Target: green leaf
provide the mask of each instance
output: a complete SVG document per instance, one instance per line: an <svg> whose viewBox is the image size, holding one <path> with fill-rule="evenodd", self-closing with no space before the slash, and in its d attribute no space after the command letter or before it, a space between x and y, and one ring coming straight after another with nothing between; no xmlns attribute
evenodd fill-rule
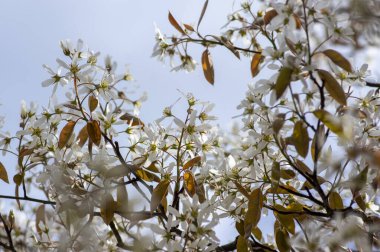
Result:
<svg viewBox="0 0 380 252"><path fill-rule="evenodd" d="M292 142L294 145L297 151L301 156L305 158L307 156L309 147L309 137L308 133L307 128L302 121L297 121L294 127L294 130L292 136Z"/></svg>
<svg viewBox="0 0 380 252"><path fill-rule="evenodd" d="M340 120L338 119L328 112L324 110L320 109L313 112L314 115L320 120L333 132L339 136L341 136L343 133L343 126Z"/></svg>
<svg viewBox="0 0 380 252"><path fill-rule="evenodd" d="M336 79L327 71L319 69L317 71L321 79L324 83L326 89L331 96L335 100L342 105L346 106L347 104L346 97L345 93L343 89Z"/></svg>
<svg viewBox="0 0 380 252"><path fill-rule="evenodd" d="M58 144L58 148L61 149L66 146L73 132L76 122L74 121L69 121L63 128L60 134Z"/></svg>
<svg viewBox="0 0 380 252"><path fill-rule="evenodd" d="M237 240L236 249L237 247L237 252L249 252L248 247L248 245L247 240L242 236L240 234Z"/></svg>
<svg viewBox="0 0 380 252"><path fill-rule="evenodd" d="M0 161L0 179L9 184L9 181L7 172L3 164Z"/></svg>
<svg viewBox="0 0 380 252"><path fill-rule="evenodd" d="M337 192L331 192L329 195L328 199L329 205L332 209L339 209L339 210L344 208L343 202L341 197L340 196Z"/></svg>
<svg viewBox="0 0 380 252"><path fill-rule="evenodd" d="M332 49L328 49L328 50L323 51L324 56L325 55L338 66L345 70L346 71L352 73L353 71L352 67L350 63L343 55L336 51Z"/></svg>
<svg viewBox="0 0 380 252"><path fill-rule="evenodd" d="M207 49L202 53L202 57L201 59L202 63L202 67L204 75L206 79L209 83L213 85L214 83L214 71L213 64L212 60L211 55L208 49Z"/></svg>
<svg viewBox="0 0 380 252"><path fill-rule="evenodd" d="M291 78L293 70L291 68L283 67L280 71L279 75L275 84L274 89L276 93L276 99L278 99L282 96L286 89L290 84L291 82Z"/></svg>
<svg viewBox="0 0 380 252"><path fill-rule="evenodd" d="M246 212L244 222L245 238L248 238L251 234L252 229L256 227L260 220L261 216L261 212L263 205L263 196L262 192L260 188L257 188L251 192L248 203L248 211Z"/></svg>
<svg viewBox="0 0 380 252"><path fill-rule="evenodd" d="M166 180L162 180L154 189L152 193L152 195L150 205L151 212L154 212L160 204L162 200L165 196L167 194L168 188L170 184L170 181L165 179Z"/></svg>

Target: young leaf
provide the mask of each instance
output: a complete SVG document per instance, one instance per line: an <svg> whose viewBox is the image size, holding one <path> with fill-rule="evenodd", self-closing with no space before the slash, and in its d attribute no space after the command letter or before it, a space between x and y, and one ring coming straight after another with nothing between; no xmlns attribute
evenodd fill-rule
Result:
<svg viewBox="0 0 380 252"><path fill-rule="evenodd" d="M124 120L129 124L131 124L131 126L137 126L141 125L143 127L145 126L143 122L137 117L128 113L126 113L121 116L120 115L120 119Z"/></svg>
<svg viewBox="0 0 380 252"><path fill-rule="evenodd" d="M208 0L206 0L203 7L201 14L198 21L197 27L197 31L198 31L200 24L203 18L207 8L208 4Z"/></svg>
<svg viewBox="0 0 380 252"><path fill-rule="evenodd" d="M251 192L248 203L248 209L245 215L244 223L245 237L246 238L248 238L251 234L252 229L256 227L260 220L261 216L261 212L263 204L263 196L262 192L260 188L257 188Z"/></svg>
<svg viewBox="0 0 380 252"><path fill-rule="evenodd" d="M76 122L74 121L69 121L63 128L60 134L58 144L58 148L61 149L66 146L73 132Z"/></svg>
<svg viewBox="0 0 380 252"><path fill-rule="evenodd" d="M329 206L333 209L339 209L339 210L344 208L343 202L341 197L340 196L337 192L331 192L328 198Z"/></svg>
<svg viewBox="0 0 380 252"><path fill-rule="evenodd" d="M302 121L297 121L294 127L294 130L292 136L292 141L296 149L299 154L300 155L305 158L307 156L309 147L309 137L308 133L307 128Z"/></svg>
<svg viewBox="0 0 380 252"><path fill-rule="evenodd" d="M126 187L126 185L122 184L124 185L118 185L117 190L117 208L121 211L127 211L128 209L128 195ZM119 183L124 183L124 179L122 177L119 181Z"/></svg>
<svg viewBox="0 0 380 252"><path fill-rule="evenodd" d="M184 27L188 30L192 32L194 32L195 31L193 27L192 26L188 24L184 24Z"/></svg>
<svg viewBox="0 0 380 252"><path fill-rule="evenodd" d="M153 191L151 200L150 205L151 212L154 212L157 208L165 195L167 194L168 188L170 184L170 181L165 179L166 180L163 180L155 187Z"/></svg>
<svg viewBox="0 0 380 252"><path fill-rule="evenodd" d="M98 99L94 96L93 95L89 97L88 100L88 106L90 110L90 112L92 112L97 108L98 104Z"/></svg>
<svg viewBox="0 0 380 252"><path fill-rule="evenodd" d="M291 247L290 247L288 239L289 239L289 236L287 232L281 229L277 229L275 233L275 238L278 250L281 252L289 252Z"/></svg>
<svg viewBox="0 0 380 252"><path fill-rule="evenodd" d="M244 236L239 235L238 237L236 246L237 252L249 252L248 245L246 238L242 237Z"/></svg>
<svg viewBox="0 0 380 252"><path fill-rule="evenodd" d="M192 173L188 171L186 171L183 176L184 181L184 185L187 192L192 198L196 192L196 185L194 177Z"/></svg>
<svg viewBox="0 0 380 252"><path fill-rule="evenodd" d="M255 77L259 72L259 66L262 58L262 54L260 53L255 53L252 58L251 63L251 73L252 77Z"/></svg>
<svg viewBox="0 0 380 252"><path fill-rule="evenodd" d="M347 105L346 96L343 89L339 84L335 78L327 71L319 69L317 71L321 79L324 83L326 89L331 96L335 100L342 105Z"/></svg>
<svg viewBox="0 0 380 252"><path fill-rule="evenodd" d="M183 165L183 170L186 170L190 168L190 169L194 166L200 163L201 161L201 156L197 156L193 158L187 162Z"/></svg>
<svg viewBox="0 0 380 252"><path fill-rule="evenodd" d="M79 140L78 144L81 148L85 144L88 139L88 137L87 126L85 125L80 131L77 138L77 142Z"/></svg>
<svg viewBox="0 0 380 252"><path fill-rule="evenodd" d="M214 84L214 71L212 59L208 49L206 49L203 53L201 58L204 75L206 79L210 84Z"/></svg>
<svg viewBox="0 0 380 252"><path fill-rule="evenodd" d="M237 181L233 181L239 192L249 199L250 197L250 196L247 190Z"/></svg>
<svg viewBox="0 0 380 252"><path fill-rule="evenodd" d="M338 135L341 135L343 132L343 126L341 122L331 114L328 112L324 110L320 109L313 112L314 115L320 120L333 132Z"/></svg>
<svg viewBox="0 0 380 252"><path fill-rule="evenodd" d="M171 23L173 27L179 31L182 35L183 35L187 34L185 32L175 19L169 11L168 16L169 22Z"/></svg>
<svg viewBox="0 0 380 252"><path fill-rule="evenodd" d="M318 159L321 153L321 151L326 140L325 134L325 130L323 125L321 125L318 129L316 133L314 135L311 146L311 155L314 162L316 162ZM318 150L318 156L316 156L316 150Z"/></svg>
<svg viewBox="0 0 380 252"><path fill-rule="evenodd" d="M264 24L267 25L272 21L272 19L278 15L277 11L274 9L270 9L272 10L267 11L264 16Z"/></svg>
<svg viewBox="0 0 380 252"><path fill-rule="evenodd" d="M285 67L283 67L280 71L279 75L275 84L274 89L276 93L276 99L279 99L283 94L286 89L290 84L291 80L291 77L293 70L289 68Z"/></svg>
<svg viewBox="0 0 380 252"><path fill-rule="evenodd" d="M7 172L3 164L0 161L0 179L9 184L9 181Z"/></svg>
<svg viewBox="0 0 380 252"><path fill-rule="evenodd" d="M199 199L199 202L202 203L206 200L206 196L205 191L203 184L197 184L196 189L196 193Z"/></svg>
<svg viewBox="0 0 380 252"><path fill-rule="evenodd" d="M351 64L343 55L336 51L332 49L328 49L328 50L323 51L324 56L325 55L338 66L345 70L346 71L352 73L353 71Z"/></svg>
<svg viewBox="0 0 380 252"><path fill-rule="evenodd" d="M114 200L112 195L109 193L105 193L103 196L103 197L100 208L100 214L105 224L109 225L113 218L114 214L117 209L117 204Z"/></svg>
<svg viewBox="0 0 380 252"><path fill-rule="evenodd" d="M95 145L99 146L101 141L101 132L99 124L97 121L88 121L87 124L87 131L89 136L91 140Z"/></svg>
<svg viewBox="0 0 380 252"><path fill-rule="evenodd" d="M272 185L274 188L275 191L278 187L280 178L280 164L278 162L274 162L272 168L271 174L272 180Z"/></svg>
<svg viewBox="0 0 380 252"><path fill-rule="evenodd" d="M43 234L42 233L42 231L39 225L42 221L43 224L45 224L45 205L43 204L39 206L36 211L36 219L35 226L36 224L36 229L39 235Z"/></svg>
<svg viewBox="0 0 380 252"><path fill-rule="evenodd" d="M293 216L288 214L281 214L275 213L276 216L279 221L284 228L286 228L286 230L292 234L295 234L295 224Z"/></svg>

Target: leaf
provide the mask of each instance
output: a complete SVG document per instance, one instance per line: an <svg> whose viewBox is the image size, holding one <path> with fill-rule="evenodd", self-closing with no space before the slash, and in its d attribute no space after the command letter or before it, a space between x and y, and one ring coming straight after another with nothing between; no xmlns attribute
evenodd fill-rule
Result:
<svg viewBox="0 0 380 252"><path fill-rule="evenodd" d="M289 252L291 247L290 246L288 241L289 237L286 231L284 231L281 229L277 229L275 234L275 238L278 250L281 252Z"/></svg>
<svg viewBox="0 0 380 252"><path fill-rule="evenodd" d="M236 220L235 225L235 227L239 234L244 237L245 234L244 229L244 221L240 220Z"/></svg>
<svg viewBox="0 0 380 252"><path fill-rule="evenodd" d="M238 237L236 246L237 252L249 252L248 248L248 244L246 239L243 236L239 235Z"/></svg>
<svg viewBox="0 0 380 252"><path fill-rule="evenodd" d="M286 37L285 36L285 40L286 44L290 50L294 55L297 55L296 45L293 43L293 41Z"/></svg>
<svg viewBox="0 0 380 252"><path fill-rule="evenodd" d="M92 112L97 108L98 104L98 99L94 96L93 95L89 97L88 100L88 106L90 110L90 112Z"/></svg>
<svg viewBox="0 0 380 252"><path fill-rule="evenodd" d="M76 122L74 121L69 121L63 128L60 134L58 144L58 148L61 149L66 146L73 132Z"/></svg>
<svg viewBox="0 0 380 252"><path fill-rule="evenodd" d="M251 63L251 73L252 77L255 77L259 72L259 66L262 58L262 54L260 53L255 53L252 58Z"/></svg>
<svg viewBox="0 0 380 252"><path fill-rule="evenodd" d="M343 132L343 127L341 121L328 112L324 110L320 109L313 112L313 114L327 126L331 131L340 136Z"/></svg>
<svg viewBox="0 0 380 252"><path fill-rule="evenodd" d="M88 138L87 126L85 125L80 131L77 138L77 142L79 139L78 145L81 147L83 147L86 142L87 142Z"/></svg>
<svg viewBox="0 0 380 252"><path fill-rule="evenodd" d="M169 185L170 185L170 181L166 179L164 180L162 180L154 189L152 193L152 197L151 199L150 206L151 212L154 212L157 208L165 195L167 194Z"/></svg>
<svg viewBox="0 0 380 252"><path fill-rule="evenodd" d="M245 237L246 238L248 238L251 234L252 229L256 227L260 220L261 216L261 212L263 205L263 196L262 192L260 188L255 189L251 192L248 203L248 209L245 215L244 223Z"/></svg>
<svg viewBox="0 0 380 252"><path fill-rule="evenodd" d="M197 31L198 31L200 24L203 18L207 8L208 4L208 0L206 0L202 9L201 14L198 21L197 27Z"/></svg>
<svg viewBox="0 0 380 252"><path fill-rule="evenodd" d="M345 93L343 89L336 79L327 71L319 69L317 71L321 79L324 83L326 89L331 96L335 100L342 105L346 106L347 104L346 97Z"/></svg>
<svg viewBox="0 0 380 252"><path fill-rule="evenodd" d="M342 54L332 49L329 49L322 52L325 55L338 66L345 70L346 71L352 73L353 71L351 64Z"/></svg>
<svg viewBox="0 0 380 252"><path fill-rule="evenodd" d="M117 209L117 204L110 193L105 193L103 196L100 208L100 214L105 224L109 225L113 218L114 214Z"/></svg>
<svg viewBox="0 0 380 252"><path fill-rule="evenodd" d="M175 19L169 11L168 16L169 21L174 28L178 30L181 34L185 35L186 34L185 32Z"/></svg>
<svg viewBox="0 0 380 252"><path fill-rule="evenodd" d="M272 10L267 11L264 16L264 24L267 25L272 21L272 19L278 15L277 11L274 9L270 9Z"/></svg>
<svg viewBox="0 0 380 252"><path fill-rule="evenodd" d="M145 126L144 124L139 118L128 113L123 114L120 118L120 119L127 121L128 124L131 124L131 126L140 126L144 127Z"/></svg>
<svg viewBox="0 0 380 252"><path fill-rule="evenodd" d="M256 228L252 229L252 234L260 241L262 238L262 232L258 227L254 227Z"/></svg>
<svg viewBox="0 0 380 252"><path fill-rule="evenodd" d="M272 170L271 172L272 182L272 186L274 189L275 190L277 189L279 184L280 178L280 164L277 162L273 162Z"/></svg>
<svg viewBox="0 0 380 252"><path fill-rule="evenodd" d="M135 172L138 177L143 180L149 182L155 181L156 182L160 182L160 178L156 175L147 171L146 171L143 169L137 169Z"/></svg>
<svg viewBox="0 0 380 252"><path fill-rule="evenodd" d="M310 175L312 174L312 172L310 168L303 162L300 160L296 159L295 162L296 167L302 172L305 174Z"/></svg>
<svg viewBox="0 0 380 252"><path fill-rule="evenodd" d="M122 183L123 185L118 185L117 188L116 197L117 195L117 208L122 212L124 212L128 210L128 195L126 187L126 185L124 185L124 179L122 177L119 181L119 183Z"/></svg>
<svg viewBox="0 0 380 252"><path fill-rule="evenodd" d="M366 204L364 200L364 197L362 195L358 194L355 198L355 201L360 208L361 210L365 211L366 209Z"/></svg>
<svg viewBox="0 0 380 252"><path fill-rule="evenodd" d="M338 193L333 191L333 192L330 193L328 198L329 206L333 209L339 209L339 210L344 208L343 202L342 199Z"/></svg>
<svg viewBox="0 0 380 252"><path fill-rule="evenodd" d="M207 49L202 53L202 57L201 59L202 63L202 67L204 75L206 79L210 84L214 84L214 71L212 59L208 49Z"/></svg>
<svg viewBox="0 0 380 252"><path fill-rule="evenodd" d="M183 176L185 188L188 194L189 194L192 198L196 192L196 185L194 177L192 173L188 171L186 171Z"/></svg>
<svg viewBox="0 0 380 252"><path fill-rule="evenodd" d="M43 224L47 223L45 221L45 205L43 204L39 206L36 211L36 221L35 223L36 229L39 235L42 235L42 231L39 225L42 221Z"/></svg>
<svg viewBox="0 0 380 252"><path fill-rule="evenodd" d="M320 126L317 131L314 135L311 146L311 155L314 162L316 162L318 159L321 153L321 151L326 140L325 134L325 130L323 125L320 125ZM316 156L316 152L318 149L318 156Z"/></svg>
<svg viewBox="0 0 380 252"><path fill-rule="evenodd" d="M276 93L276 99L278 99L282 96L286 89L290 84L291 82L291 78L293 70L289 68L285 67L283 67L280 71L279 75L275 84L274 89Z"/></svg>
<svg viewBox="0 0 380 252"><path fill-rule="evenodd" d="M99 146L101 141L101 132L99 124L97 121L88 121L87 126L87 131L89 136L91 140L95 145Z"/></svg>
<svg viewBox="0 0 380 252"><path fill-rule="evenodd" d="M1 161L0 163L0 179L9 184L9 181L7 172L3 164L2 163Z"/></svg>
<svg viewBox="0 0 380 252"><path fill-rule="evenodd" d="M205 190L203 184L199 184L197 183L196 189L196 193L199 199L200 204L201 203L205 202L206 198Z"/></svg>
<svg viewBox="0 0 380 252"><path fill-rule="evenodd" d="M289 169L282 169L280 172L280 176L281 178L286 180L293 179L296 175L296 174L293 170Z"/></svg>
<svg viewBox="0 0 380 252"><path fill-rule="evenodd" d="M296 150L299 154L300 155L305 158L307 156L309 148L309 137L308 133L307 128L301 120L300 120L295 123L294 130L292 136L292 142L294 145L296 149Z"/></svg>
<svg viewBox="0 0 380 252"><path fill-rule="evenodd" d="M294 219L292 215L284 214L280 214L275 212L275 214L277 218L283 227L285 227L287 231L291 233L291 234L295 234L295 224Z"/></svg>
<svg viewBox="0 0 380 252"><path fill-rule="evenodd" d="M233 181L239 192L249 199L250 197L249 192L237 181Z"/></svg>
<svg viewBox="0 0 380 252"><path fill-rule="evenodd" d="M194 32L195 31L193 27L191 25L185 24L184 23L184 27L188 30L192 32Z"/></svg>
<svg viewBox="0 0 380 252"><path fill-rule="evenodd" d="M190 169L194 166L200 163L201 161L201 156L197 156L193 158L187 162L183 165L183 170L186 170L190 168Z"/></svg>

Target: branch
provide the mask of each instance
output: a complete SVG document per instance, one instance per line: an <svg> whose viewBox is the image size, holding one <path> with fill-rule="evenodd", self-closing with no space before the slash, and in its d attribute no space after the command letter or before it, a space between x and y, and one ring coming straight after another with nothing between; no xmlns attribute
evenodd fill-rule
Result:
<svg viewBox="0 0 380 252"><path fill-rule="evenodd" d="M36 202L44 204L53 205L57 205L55 204L57 203L52 201L39 199L27 197L18 197L6 195L0 195L0 198L9 199L20 200L27 201Z"/></svg>

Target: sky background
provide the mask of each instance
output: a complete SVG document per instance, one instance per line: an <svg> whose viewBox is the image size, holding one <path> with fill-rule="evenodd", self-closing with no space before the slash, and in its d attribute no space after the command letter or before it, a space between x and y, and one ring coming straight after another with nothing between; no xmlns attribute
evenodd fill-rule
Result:
<svg viewBox="0 0 380 252"><path fill-rule="evenodd" d="M0 115L6 117L5 129L13 132L17 129L19 121L20 101L34 101L43 107L47 105L51 89L41 87L41 82L49 77L41 64L46 64L56 69L56 58L63 56L58 42L63 39L70 39L74 41L81 38L90 49L101 52L103 57L109 53L118 63L120 73L124 70L123 66L128 64L139 88L138 92L147 91L149 100L142 105L141 116L144 122L150 122L161 116L163 108L172 104L181 96L178 89L185 93L192 92L196 98L216 104L213 114L219 118L218 122L224 129L230 125L232 117L239 114L236 107L244 96L248 83L252 81L249 69L249 59L244 58L240 61L224 48L215 48L211 49L215 70L215 86L206 83L200 66L194 73L170 72L170 67L150 57L155 43L154 22L166 34L177 33L169 23L167 17L169 9L178 21L196 25L204 1L178 0L174 1L88 0L67 0L63 1L45 0L0 0L0 26L1 30L0 51ZM209 34L219 34L220 29L227 21L227 15L238 8L239 1L214 1L210 2L200 30ZM0 161L4 163L12 179L16 160L0 157ZM0 182L0 194L14 194L14 185L6 186ZM198 47L193 55L199 63L202 48ZM235 229L227 226L226 229Z"/></svg>

